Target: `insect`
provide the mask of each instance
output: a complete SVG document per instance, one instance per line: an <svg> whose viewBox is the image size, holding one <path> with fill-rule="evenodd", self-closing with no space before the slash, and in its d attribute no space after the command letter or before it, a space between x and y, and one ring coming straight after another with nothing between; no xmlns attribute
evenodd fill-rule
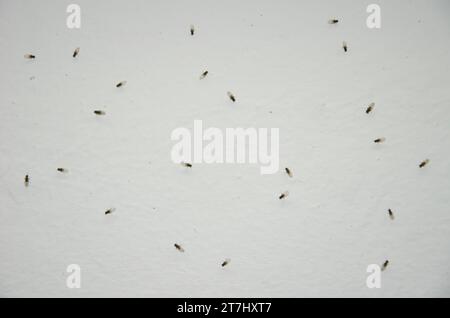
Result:
<svg viewBox="0 0 450 318"><path fill-rule="evenodd" d="M207 71L205 71L201 74L200 79L204 79L208 74L210 72Z"/></svg>
<svg viewBox="0 0 450 318"><path fill-rule="evenodd" d="M106 115L106 113L104 111L100 110L96 110L95 109L94 114L101 116L102 115Z"/></svg>
<svg viewBox="0 0 450 318"><path fill-rule="evenodd" d="M428 164L430 160L428 159L424 160L424 161L420 163L419 167L422 168L423 168Z"/></svg>
<svg viewBox="0 0 450 318"><path fill-rule="evenodd" d="M346 42L344 40L343 44L343 48L346 53L348 51L348 47Z"/></svg>
<svg viewBox="0 0 450 318"><path fill-rule="evenodd" d="M57 168L57 171L62 173L66 173L69 171L67 169L63 168Z"/></svg>
<svg viewBox="0 0 450 318"><path fill-rule="evenodd" d="M230 92L227 92L227 94L232 101L235 102L236 100L235 96Z"/></svg>
<svg viewBox="0 0 450 318"><path fill-rule="evenodd" d="M227 259L224 261L223 262L221 265L223 267L227 266L231 261L230 259Z"/></svg>
<svg viewBox="0 0 450 318"><path fill-rule="evenodd" d="M121 87L125 85L126 85L127 81L122 81L117 84L116 85L117 88Z"/></svg>
<svg viewBox="0 0 450 318"><path fill-rule="evenodd" d="M187 163L183 162L180 164L183 165L183 166L188 168L192 168L192 164L191 163Z"/></svg>
<svg viewBox="0 0 450 318"><path fill-rule="evenodd" d="M73 58L77 57L78 53L79 55L80 50L79 46L78 49L77 47L73 53Z"/></svg>
<svg viewBox="0 0 450 318"><path fill-rule="evenodd" d="M375 105L375 103L371 103L366 110L366 114L370 114L368 113L372 112L373 109Z"/></svg>
<svg viewBox="0 0 450 318"><path fill-rule="evenodd" d="M178 251L183 252L184 252L184 250L182 246L176 243L175 242L174 246Z"/></svg>
<svg viewBox="0 0 450 318"><path fill-rule="evenodd" d="M290 194L288 193L290 192L286 191L282 193L279 197L280 201L281 200L285 198Z"/></svg>
<svg viewBox="0 0 450 318"><path fill-rule="evenodd" d="M387 268L389 264L389 260L386 260L383 265L382 267L382 271L386 270L386 268Z"/></svg>
<svg viewBox="0 0 450 318"><path fill-rule="evenodd" d="M191 36L194 36L195 30L195 29L194 25L191 25L190 28L190 32Z"/></svg>
<svg viewBox="0 0 450 318"><path fill-rule="evenodd" d="M389 216L391 219L392 220L396 219L395 218L393 211L390 209L388 210Z"/></svg>
<svg viewBox="0 0 450 318"><path fill-rule="evenodd" d="M375 139L374 142L375 143L382 143L386 141L386 138L382 137L382 138Z"/></svg>
<svg viewBox="0 0 450 318"><path fill-rule="evenodd" d="M285 168L285 170L288 176L292 178L293 177L293 173L292 172L289 168Z"/></svg>
<svg viewBox="0 0 450 318"><path fill-rule="evenodd" d="M108 215L114 212L116 210L114 208L110 208L112 209L107 209L109 210L105 211L105 215Z"/></svg>
<svg viewBox="0 0 450 318"><path fill-rule="evenodd" d="M327 22L330 24L336 24L340 21L337 19L333 19L335 18L331 19Z"/></svg>
<svg viewBox="0 0 450 318"><path fill-rule="evenodd" d="M31 54L26 54L25 53L24 58L29 59L34 59L37 57L35 55Z"/></svg>
<svg viewBox="0 0 450 318"><path fill-rule="evenodd" d="M29 175L26 175L24 179L25 186L28 187L30 180Z"/></svg>

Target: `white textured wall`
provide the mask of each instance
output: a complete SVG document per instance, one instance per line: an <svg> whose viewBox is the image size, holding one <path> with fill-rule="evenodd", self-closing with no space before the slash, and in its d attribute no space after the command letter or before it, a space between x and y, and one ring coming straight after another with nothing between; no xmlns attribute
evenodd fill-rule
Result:
<svg viewBox="0 0 450 318"><path fill-rule="evenodd" d="M336 296L390 297L405 296L450 296L450 180L449 158L450 116L450 4L448 0L298 1L144 1L46 1L0 0L0 296L182 296L265 297ZM214 127L280 127L281 166L293 169L293 180L281 171L277 175L261 176L256 165L195 165L190 171L170 162L171 132L175 127L192 127L194 118ZM365 286L367 265L391 261L383 275L381 290L370 290ZM370 31L366 26L366 6L374 1L382 7L382 29ZM82 6L82 26L79 31L66 28L66 6L73 2ZM66 287L66 267L74 262L82 267L82 289L72 291ZM225 92L233 90L239 102L231 104ZM108 114L98 119L91 112L99 107ZM279 192L290 190L287 201L277 200ZM329 17L341 18L338 26L327 25ZM129 83L119 91L113 85L124 79ZM375 101L373 114L365 115L365 107ZM27 62L22 55L33 52L37 60ZM373 145L373 138L387 137L385 144ZM60 165L71 170L64 176L55 171ZM422 170L417 165L426 157L432 161ZM82 49L76 61L70 56L78 45ZM205 68L211 72L204 81L197 78ZM386 211L390 208L395 212L396 220L391 222ZM198 29L194 38L188 34L191 23ZM30 187L24 188L25 173L31 175ZM175 241L184 247L185 254L174 250ZM232 259L228 268L219 267L226 257ZM350 50L346 55L340 46L345 39ZM103 215L110 206L117 209L111 216Z"/></svg>

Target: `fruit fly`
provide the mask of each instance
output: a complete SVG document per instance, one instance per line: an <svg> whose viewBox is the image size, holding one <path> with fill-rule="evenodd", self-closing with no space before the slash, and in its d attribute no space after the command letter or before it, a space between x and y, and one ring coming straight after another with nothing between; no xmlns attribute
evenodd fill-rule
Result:
<svg viewBox="0 0 450 318"><path fill-rule="evenodd" d="M372 112L373 109L375 105L375 103L371 103L366 110L366 114L370 114L368 113Z"/></svg>
<svg viewBox="0 0 450 318"><path fill-rule="evenodd" d="M236 101L236 99L234 95L230 92L227 92L228 97L234 102Z"/></svg>
<svg viewBox="0 0 450 318"><path fill-rule="evenodd" d="M114 212L116 210L114 208L110 208L112 209L107 209L109 210L105 211L105 215L108 215Z"/></svg>
<svg viewBox="0 0 450 318"><path fill-rule="evenodd" d="M64 168L57 168L57 171L63 173L68 173L68 170Z"/></svg>
<svg viewBox="0 0 450 318"><path fill-rule="evenodd" d="M182 162L181 165L188 168L192 168L192 164L190 163L188 163Z"/></svg>
<svg viewBox="0 0 450 318"><path fill-rule="evenodd" d="M73 58L76 58L80 51L80 50L79 46L78 49L77 47L73 53Z"/></svg>
<svg viewBox="0 0 450 318"><path fill-rule="evenodd" d="M375 139L374 142L375 143L382 143L386 141L386 138L382 137L382 138Z"/></svg>
<svg viewBox="0 0 450 318"><path fill-rule="evenodd" d="M424 160L424 161L420 163L419 167L422 168L423 168L429 163L429 159L428 159Z"/></svg>
<svg viewBox="0 0 450 318"><path fill-rule="evenodd" d="M24 58L29 59L35 59L36 58L35 55L31 54L26 54L25 53Z"/></svg>
<svg viewBox="0 0 450 318"><path fill-rule="evenodd" d="M293 173L292 172L289 168L285 168L285 170L288 176L292 178L293 177Z"/></svg>
<svg viewBox="0 0 450 318"><path fill-rule="evenodd" d="M327 22L330 24L336 24L340 21L337 19L331 19Z"/></svg>
<svg viewBox="0 0 450 318"><path fill-rule="evenodd" d="M383 265L382 267L382 271L386 270L386 268L387 268L389 264L389 260L386 260Z"/></svg>
<svg viewBox="0 0 450 318"><path fill-rule="evenodd" d="M26 175L24 179L25 186L28 187L30 180L29 175Z"/></svg>
<svg viewBox="0 0 450 318"><path fill-rule="evenodd" d="M391 219L392 220L396 219L395 218L393 211L390 209L388 211L389 216Z"/></svg>
<svg viewBox="0 0 450 318"><path fill-rule="evenodd" d="M103 111L101 110L95 110L94 113L95 114L100 116L105 115L107 114Z"/></svg>
<svg viewBox="0 0 450 318"><path fill-rule="evenodd" d="M178 251L183 252L184 252L184 250L182 246L176 243L175 242L174 246Z"/></svg>
<svg viewBox="0 0 450 318"><path fill-rule="evenodd" d="M221 265L223 267L227 266L231 261L230 259L226 259Z"/></svg>
<svg viewBox="0 0 450 318"><path fill-rule="evenodd" d="M194 25L191 25L190 28L190 32L191 36L194 36L195 30L195 29Z"/></svg>
<svg viewBox="0 0 450 318"><path fill-rule="evenodd" d="M127 81L122 81L117 84L116 85L117 88L121 87L125 85L126 85Z"/></svg>
<svg viewBox="0 0 450 318"><path fill-rule="evenodd" d="M348 51L348 47L346 42L344 40L343 44L343 48L346 53Z"/></svg>
<svg viewBox="0 0 450 318"><path fill-rule="evenodd" d="M279 197L280 201L281 200L285 198L290 194L288 193L290 192L286 191L282 193Z"/></svg>
<svg viewBox="0 0 450 318"><path fill-rule="evenodd" d="M201 74L200 79L204 79L208 74L210 72L207 71L205 71Z"/></svg>

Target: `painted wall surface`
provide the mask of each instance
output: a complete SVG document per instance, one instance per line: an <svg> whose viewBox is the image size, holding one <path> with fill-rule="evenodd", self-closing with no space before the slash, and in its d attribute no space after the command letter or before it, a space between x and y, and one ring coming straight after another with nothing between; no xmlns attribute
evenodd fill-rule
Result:
<svg viewBox="0 0 450 318"><path fill-rule="evenodd" d="M0 0L0 296L83 297L335 297L450 297L450 6L447 0L300 1L238 0L219 1L107 0L40 1ZM193 129L194 120L202 120L205 127L228 128L280 128L280 171L264 176L256 164L195 164L189 169L171 161L171 132L178 127ZM382 288L370 290L366 285L368 265L390 263L382 275ZM81 7L81 29L68 29L66 7L73 2ZM368 29L366 8L373 2L381 7L381 29ZM81 289L70 289L65 285L70 263L81 267ZM340 23L330 26L328 19L337 17ZM287 199L277 199L283 191L290 191ZM236 96L236 104L227 97L228 90ZM372 101L376 105L370 114L365 110ZM423 169L418 166L425 158L431 161ZM92 114L97 109L105 111L105 117ZM385 137L385 143L375 144L373 139ZM205 69L210 72L203 80L198 78ZM292 179L285 173L284 167L292 169ZM23 182L26 174L31 178L27 188ZM78 46L81 50L75 59L71 55ZM32 60L24 59L24 53L37 56ZM119 81L128 81L124 87L114 87ZM175 242L185 250L183 254L174 247ZM57 172L58 167L68 168L68 173ZM190 36L190 25L195 26L195 36ZM227 267L220 266L225 259L231 260ZM388 209L392 210L396 219L389 218ZM346 53L342 47L344 40L349 47Z"/></svg>

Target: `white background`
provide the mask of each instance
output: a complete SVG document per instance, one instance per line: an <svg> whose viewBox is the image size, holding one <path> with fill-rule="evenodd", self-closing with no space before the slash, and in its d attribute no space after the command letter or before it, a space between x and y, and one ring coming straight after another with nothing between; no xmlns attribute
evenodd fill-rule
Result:
<svg viewBox="0 0 450 318"><path fill-rule="evenodd" d="M0 296L52 296L247 297L359 296L363 297L450 296L449 124L450 116L450 2L446 0L293 1L162 1L77 1L82 10L81 30L66 28L66 8L72 1L0 0ZM190 170L170 162L171 132L178 127L192 128L194 119L202 119L206 127L280 127L280 168L290 167L295 177L291 179L283 172L261 177L258 165L196 165ZM379 291L366 288L367 265L380 264L389 259ZM82 289L73 290L66 287L66 266L75 263L82 267ZM366 7L374 1L382 7L382 29L368 30ZM230 90L238 97L233 105L225 93ZM289 189L288 200L279 201L278 194ZM371 102L377 103L370 116L364 111ZM93 115L95 108L107 111L103 118ZM428 157L431 163L422 170L417 165ZM386 137L385 144L374 145L373 138ZM326 23L332 16L340 19L338 26ZM117 90L114 84L127 79L127 86ZM33 62L23 58L28 52L37 55ZM188 33L191 23L197 27L194 38ZM201 82L199 76L206 68L211 73ZM82 48L77 59L71 57L76 46ZM174 249L174 242L183 245L185 254ZM24 187L24 175L30 174L30 187ZM68 174L57 173L58 166L70 169ZM226 257L232 259L228 267L219 266ZM348 42L349 53L342 52L342 41ZM395 222L388 217L387 209L395 212ZM104 216L105 209L117 208L113 214Z"/></svg>

